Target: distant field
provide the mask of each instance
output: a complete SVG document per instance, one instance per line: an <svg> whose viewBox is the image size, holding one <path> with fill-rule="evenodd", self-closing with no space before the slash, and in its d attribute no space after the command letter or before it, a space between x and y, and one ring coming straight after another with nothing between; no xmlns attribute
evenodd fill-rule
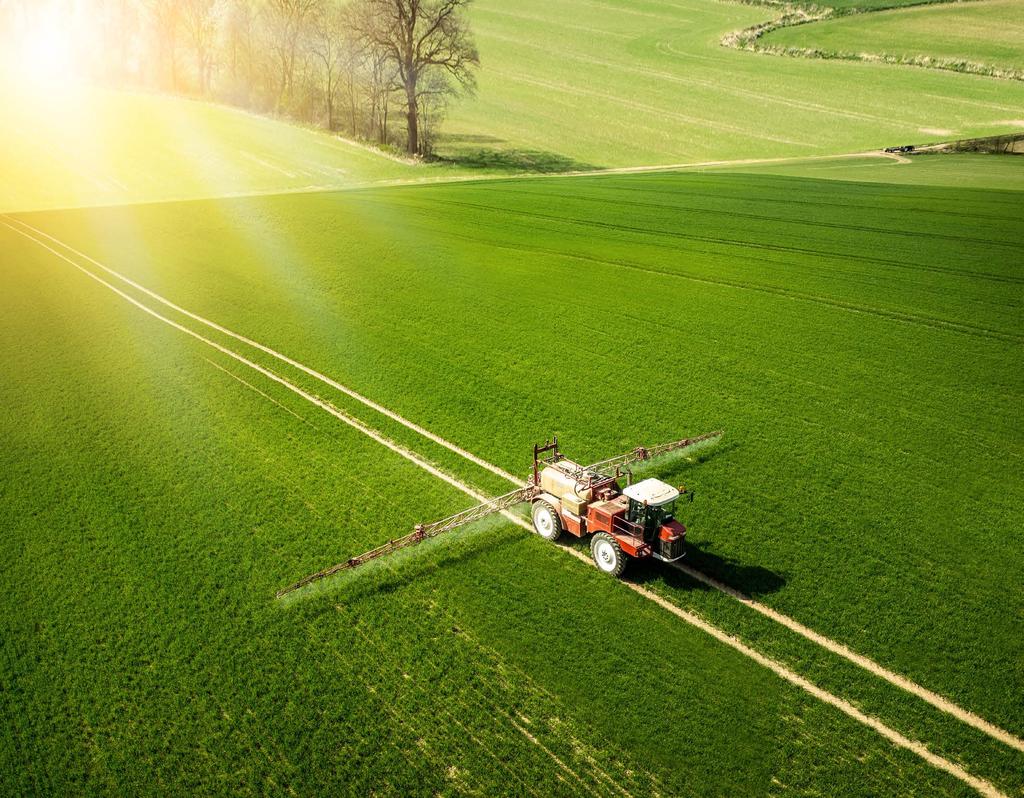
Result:
<svg viewBox="0 0 1024 798"><path fill-rule="evenodd" d="M810 48L839 53L871 53L972 62L1009 70L1024 70L1024 5L1018 0L981 0L977 2L943 3L869 14L845 16L821 22L779 29L765 36L763 40L766 44ZM1018 119L1016 124L1024 128L1024 119Z"/></svg>
<svg viewBox="0 0 1024 798"><path fill-rule="evenodd" d="M325 134L224 107L154 94L115 92L81 87L60 89L49 86L27 86L17 90L0 85L3 114L0 125L0 211L225 195L240 192L273 192L318 187L340 187L368 181L415 176L423 171Z"/></svg>
<svg viewBox="0 0 1024 798"><path fill-rule="evenodd" d="M773 59L720 46L724 34L768 19L775 11L763 7L698 0L665 3L652 0L524 0L512 6L499 0L479 0L470 12L482 56L478 93L454 102L438 150L448 161L427 166L404 163L336 137L224 107L151 94L31 86L0 89L0 174L0 212L354 186L391 181L420 181L470 173L549 172L609 167L836 154L879 148L888 144L1000 133L1020 123L1024 83L872 64L799 59ZM994 32L983 24L988 4L966 4L906 13L963 15L980 22L970 35L1012 47L1014 4L1006 2ZM826 24L880 24L873 13ZM813 35L816 25L785 30L785 36Z"/></svg>
<svg viewBox="0 0 1024 798"><path fill-rule="evenodd" d="M801 59L779 59L720 46L722 35L770 18L776 11L756 6L695 0L667 3L650 0L523 0L512 5L500 0L479 0L471 10L482 59L477 97L454 104L441 151L470 163L548 163L553 168L689 162L756 157L830 154L877 148L897 140L915 142L939 129L956 136L992 134L1006 130L1006 120L1019 118L1024 104L1024 84L983 80L953 73L895 68L886 65Z"/></svg>
<svg viewBox="0 0 1024 798"><path fill-rule="evenodd" d="M283 350L516 473L524 472L529 444L556 431L570 451L588 459L687 433L724 426L727 440L706 462L660 473L693 484L699 499L688 512L694 565L1021 735L1022 550L1008 530L1024 509L1020 410L1024 397L1021 193L835 182L764 175L663 174L420 187L29 215L25 218L191 309ZM510 777L500 762L523 755L524 780L540 779L540 794L573 792L519 726L590 779L602 779L581 749L630 794L769 793L774 779L798 792L963 794L962 786L803 695L537 539L506 527L441 548L279 609L268 598L276 587L468 502L267 381L159 325L43 250L3 229L8 274L0 341L11 377L3 383L4 491L15 524L8 537L23 556L6 566L9 704L19 746L37 744L40 755L5 747L10 762L48 765L3 768L23 786L54 772L117 786L260 784L322 790L342 783L401 795L443 792L459 779L486 793ZM633 577L747 640L1012 793L1024 789L1018 755L675 574L651 567ZM495 480L431 450L445 466L493 492ZM205 354L302 418L297 418L201 359ZM370 424L381 420L338 395L337 402ZM428 771L401 757L410 746L423 751ZM410 436L385 422L384 431L413 446ZM352 759L353 746L383 760Z"/></svg>

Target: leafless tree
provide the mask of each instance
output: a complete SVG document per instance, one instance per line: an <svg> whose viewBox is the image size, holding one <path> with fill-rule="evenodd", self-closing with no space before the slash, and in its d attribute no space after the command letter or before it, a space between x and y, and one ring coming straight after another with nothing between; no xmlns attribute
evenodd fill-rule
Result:
<svg viewBox="0 0 1024 798"><path fill-rule="evenodd" d="M116 83L122 83L128 76L132 68L130 52L138 24L138 9L136 0L97 0L92 9L92 17L102 43L103 54L94 54L92 68L99 74L105 75ZM0 0L1 8L4 0Z"/></svg>
<svg viewBox="0 0 1024 798"><path fill-rule="evenodd" d="M148 0L148 9L152 25L152 30L156 45L158 65L160 72L160 80L173 91L178 91L178 70L177 53L181 24L181 11L180 0Z"/></svg>
<svg viewBox="0 0 1024 798"><path fill-rule="evenodd" d="M442 73L434 71L423 76L419 82L417 93L417 106L419 110L419 135L421 152L428 153L432 151L437 129L450 101L455 93L455 89Z"/></svg>
<svg viewBox="0 0 1024 798"><path fill-rule="evenodd" d="M361 0L359 19L361 31L368 41L388 55L394 61L405 96L408 152L414 155L422 153L419 131L419 87L421 79L431 72L442 72L468 90L474 85L472 68L479 65L479 56L471 35L464 12L472 0Z"/></svg>
<svg viewBox="0 0 1024 798"><path fill-rule="evenodd" d="M219 5L217 0L182 0L182 20L195 54L199 93L205 95L209 94L212 71L217 40L219 17Z"/></svg>
<svg viewBox="0 0 1024 798"><path fill-rule="evenodd" d="M347 5L342 8L340 22L343 27L340 55L343 81L348 109L350 134L354 137L358 134L358 119L361 100L365 95L365 89L367 68L370 58L370 54L352 22L353 6Z"/></svg>
<svg viewBox="0 0 1024 798"><path fill-rule="evenodd" d="M333 2L320 8L309 19L307 46L318 76L319 90L323 97L328 129L335 130L335 108L340 87L345 78L346 69L354 66L352 57L355 42L348 29L348 22L344 7Z"/></svg>
<svg viewBox="0 0 1024 798"><path fill-rule="evenodd" d="M224 16L224 50L225 62L229 65L231 80L236 85L243 83L247 89L251 89L255 81L254 58L254 46L255 14L251 0L227 0Z"/></svg>
<svg viewBox="0 0 1024 798"><path fill-rule="evenodd" d="M371 44L369 51L367 82L367 91L370 101L371 111L369 136L376 138L379 144L388 144L388 127L391 96L400 86L397 66L385 51Z"/></svg>
<svg viewBox="0 0 1024 798"><path fill-rule="evenodd" d="M324 0L265 0L265 18L269 29L270 39L269 44L278 66L279 77L276 104L277 111L283 110L290 97L301 38L311 18L320 11Z"/></svg>

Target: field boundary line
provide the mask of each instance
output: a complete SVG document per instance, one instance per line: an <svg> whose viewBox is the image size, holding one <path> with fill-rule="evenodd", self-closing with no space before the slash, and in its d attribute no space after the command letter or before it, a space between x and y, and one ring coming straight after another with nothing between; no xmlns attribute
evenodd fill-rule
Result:
<svg viewBox="0 0 1024 798"><path fill-rule="evenodd" d="M309 375L394 421L500 477L518 483L518 479L511 474L402 416L325 375L271 348L185 309L71 246L21 220L10 217L5 217L75 254L162 304L190 318L267 354Z"/></svg>
<svg viewBox="0 0 1024 798"><path fill-rule="evenodd" d="M253 198L360 191L385 188L559 178L593 177L605 175L622 175L725 168L841 159L874 158L903 163L877 150L819 155L802 155L744 159L697 161L664 164L637 165L549 172L518 172L514 173L427 175L411 177L381 178L338 185L314 184L298 187L249 190L212 194L184 195L72 205L45 205L33 208L0 208L0 215L23 214L106 208L122 208L138 206Z"/></svg>
<svg viewBox="0 0 1024 798"><path fill-rule="evenodd" d="M624 582L625 586L696 628L706 633L771 671L781 678L837 709L896 745L912 752L932 766L953 776L988 798L1008 798L987 780L974 776L963 768L932 752L922 743L906 737L876 718L866 715L849 702L823 689L776 661L760 653L697 615L684 610L640 585ZM257 363L161 314L42 241L4 221L4 226L37 244L146 313L260 373L321 408L358 431L478 501L486 501L487 497L369 426ZM532 524L505 509L501 514L509 520L532 533ZM584 553L572 548L564 548L568 553L589 565L590 560Z"/></svg>
<svg viewBox="0 0 1024 798"><path fill-rule="evenodd" d="M767 618L898 688L903 690L967 725L1024 754L1024 740L973 712L856 652L844 644L819 633L804 624L685 564L677 563L675 567L692 578L736 600ZM467 459L518 486L523 482L511 474L403 418L397 414L341 385L332 379L288 357L178 306L63 242L17 219L10 219L80 256L155 299L185 315L269 354L339 390ZM389 448L390 444L374 430L313 395L302 392L302 396L317 404L330 405L330 412ZM395 444L396 451L460 490L472 490L418 457L404 447ZM89 271L22 231L10 228L29 238L94 277ZM532 527L516 515L504 510L502 516L531 531ZM274 380L292 388L291 383L255 364L252 366ZM482 503L491 498L473 490L469 495ZM208 340L170 320L176 326L203 341ZM231 352L233 357L248 365L252 362ZM226 354L232 351L211 343ZM118 293L135 303L133 299L112 287ZM163 318L147 307L148 312Z"/></svg>

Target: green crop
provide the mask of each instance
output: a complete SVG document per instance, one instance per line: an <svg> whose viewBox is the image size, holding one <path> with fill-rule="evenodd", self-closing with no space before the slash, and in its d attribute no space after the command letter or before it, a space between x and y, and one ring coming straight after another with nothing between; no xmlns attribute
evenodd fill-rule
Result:
<svg viewBox="0 0 1024 798"><path fill-rule="evenodd" d="M453 103L438 164L407 164L315 131L183 99L93 90L33 98L3 89L0 206L177 303L317 369L506 470L526 477L532 444L557 433L567 454L584 461L724 427L719 445L655 464L648 473L695 490L696 502L682 506L692 566L1024 737L1024 553L1016 530L1024 513L1024 288L1023 159L980 156L856 157L745 164L736 160L843 153L937 138L1005 132L1024 97L1019 82L873 64L771 57L720 46L723 35L766 20L779 9L695 0L478 0L470 9L483 63L477 95ZM0 788L4 794L673 795L973 795L969 788L619 583L498 517L276 601L276 589L473 503L472 499L256 371L150 316L42 247L0 223L0 504L3 514ZM1014 796L1024 790L1022 755L679 571L654 563L632 565L626 576ZM510 490L510 483L328 386L105 275L132 298L269 369L489 496ZM844 19L777 34L872 30L886 20L965 19L959 38L996 53L1008 26L978 43L994 2ZM484 179L486 173L729 160L675 173ZM59 210L55 207L207 197L214 199ZM456 178L462 183L313 191ZM927 42L943 48L955 38L933 30Z"/></svg>
<svg viewBox="0 0 1024 798"><path fill-rule="evenodd" d="M523 795L765 793L782 784L799 792L892 793L911 785L927 794L965 794L957 783L622 587L539 540L507 526L432 549L297 600L278 604L272 591L293 577L468 503L465 497L232 361L144 314L36 245L3 228L5 290L0 296L0 352L7 377L0 386L0 476L7 552L1 574L4 655L0 667L5 722L0 757L0 780L6 793L330 793L356 795L519 794ZM198 228L194 261L152 257L146 264L117 262L167 289L204 257L209 234ZM124 209L34 216L33 220L62 235L133 216ZM208 289L241 242L221 240L221 261L201 269ZM446 397L436 392L438 415L465 424L456 407L461 387ZM166 223L185 214L231 206L212 204L164 207ZM254 280L269 278L273 261L246 262ZM323 309L305 323L337 336ZM266 326L274 338L287 313ZM278 271L279 289L296 285ZM255 310L238 294L238 310ZM600 443L579 437L580 449Z"/></svg>
<svg viewBox="0 0 1024 798"><path fill-rule="evenodd" d="M1021 550L1009 531L1024 507L1020 411L1023 389L1020 192L830 181L730 173L540 179L29 214L22 217L181 304L315 367L514 473L526 473L530 444L558 432L566 452L585 460L723 426L727 437L697 465L671 464L658 474L698 490L687 510L692 564L1020 735ZM470 503L469 499L380 449L256 374L237 374L302 417L298 419L203 361L240 368L155 322L4 227L9 290L4 295L4 494L15 560L5 568L12 737L8 770L24 780L60 773L63 787L285 788L420 793L499 789L526 792L503 762L541 793L583 790L544 749L588 780L612 779L634 793L769 793L773 778L797 791L956 793L961 787L610 581L510 526L468 536L276 606L271 593L296 578ZM750 640L1008 790L1021 789L1016 755L778 630L739 607L652 565L633 576ZM508 487L338 395L330 400L492 493Z"/></svg>

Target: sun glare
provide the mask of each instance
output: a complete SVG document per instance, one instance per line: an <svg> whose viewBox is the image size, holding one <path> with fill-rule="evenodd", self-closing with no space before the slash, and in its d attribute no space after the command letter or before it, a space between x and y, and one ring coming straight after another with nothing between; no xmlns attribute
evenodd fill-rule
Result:
<svg viewBox="0 0 1024 798"><path fill-rule="evenodd" d="M15 20L15 25L10 34L9 45L4 48L6 52L6 69L21 85L28 84L66 85L76 80L75 57L77 44L74 33L75 15L56 6L37 6L28 9Z"/></svg>
<svg viewBox="0 0 1024 798"><path fill-rule="evenodd" d="M47 81L68 78L71 66L70 50L72 45L68 33L57 26L46 25L29 30L22 43L19 66L29 77Z"/></svg>

